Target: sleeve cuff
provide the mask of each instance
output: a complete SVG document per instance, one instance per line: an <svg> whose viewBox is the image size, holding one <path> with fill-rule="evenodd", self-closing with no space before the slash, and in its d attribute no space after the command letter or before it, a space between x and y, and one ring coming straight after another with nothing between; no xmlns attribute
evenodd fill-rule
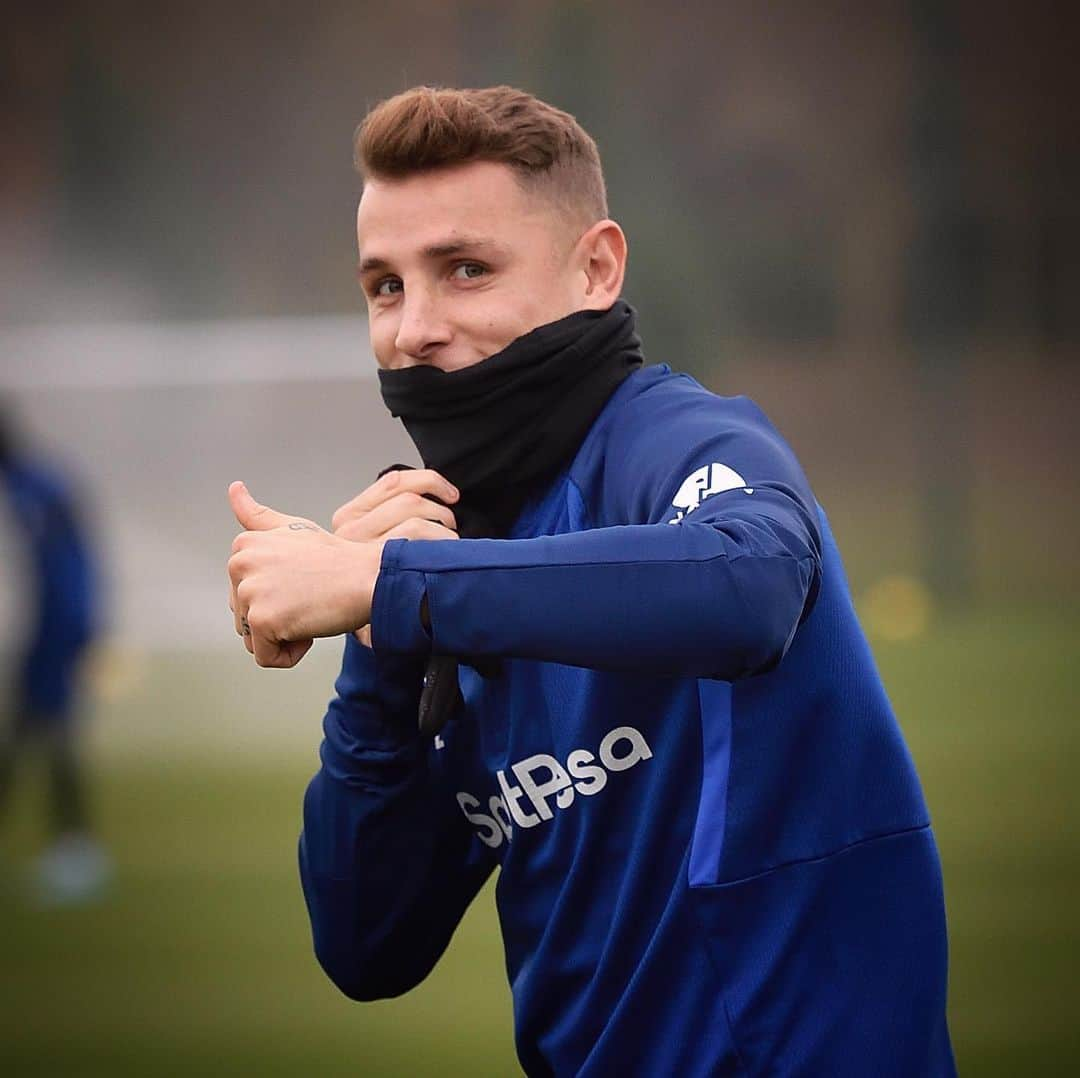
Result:
<svg viewBox="0 0 1080 1078"><path fill-rule="evenodd" d="M372 605L372 640L376 651L400 654L422 654L431 650L431 639L422 626L420 613L421 602L427 590L427 579L423 571L400 568L400 555L407 540L396 539L387 541L384 548Z"/></svg>

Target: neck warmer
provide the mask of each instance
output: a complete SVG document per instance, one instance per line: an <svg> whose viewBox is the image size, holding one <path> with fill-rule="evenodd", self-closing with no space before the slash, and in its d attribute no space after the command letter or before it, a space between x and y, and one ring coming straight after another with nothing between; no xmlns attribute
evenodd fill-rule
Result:
<svg viewBox="0 0 1080 1078"><path fill-rule="evenodd" d="M454 510L463 537L499 537L505 534L529 498L571 460L597 416L621 381L643 363L633 308L620 299L607 311L580 311L523 335L498 353L467 368L449 372L425 365L378 371L383 399L392 414L402 421L426 465L456 485L463 495Z"/></svg>

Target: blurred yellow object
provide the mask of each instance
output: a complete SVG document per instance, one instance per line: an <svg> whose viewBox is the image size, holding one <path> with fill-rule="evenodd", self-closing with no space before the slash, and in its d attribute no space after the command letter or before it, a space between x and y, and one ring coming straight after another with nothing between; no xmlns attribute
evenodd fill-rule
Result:
<svg viewBox="0 0 1080 1078"><path fill-rule="evenodd" d="M115 645L99 644L92 648L86 662L86 678L89 691L96 700L108 703L115 702L132 694L142 682L145 671L145 663L139 654Z"/></svg>
<svg viewBox="0 0 1080 1078"><path fill-rule="evenodd" d="M930 592L923 582L916 577L904 574L891 574L882 578L865 591L858 611L869 636L891 641L904 641L916 639L926 632L931 622L933 602Z"/></svg>

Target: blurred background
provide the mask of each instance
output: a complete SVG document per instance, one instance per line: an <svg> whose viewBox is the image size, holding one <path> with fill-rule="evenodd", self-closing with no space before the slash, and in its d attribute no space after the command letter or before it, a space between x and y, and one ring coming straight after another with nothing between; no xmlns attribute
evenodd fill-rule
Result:
<svg viewBox="0 0 1080 1078"><path fill-rule="evenodd" d="M340 997L314 964L295 866L295 836L341 645L322 641L295 672L258 671L237 643L226 607L224 563L234 531L224 489L236 477L275 507L324 521L386 463L415 457L378 398L354 268L352 131L371 104L411 85L515 83L574 113L601 145L612 207L632 241L627 298L638 308L648 359L688 370L717 392L753 395L793 444L838 534L862 616L926 787L943 857L952 945L950 1020L962 1074L1066 1074L1080 1049L1077 658L1080 641L1076 403L1080 398L1080 157L1074 5L938 0L687 3L455 1L140 4L104 1L14 6L0 46L0 385L26 439L79 485L105 567L109 632L93 656L84 728L95 824L114 869L99 901L44 907L28 899L25 875L46 841L42 768L24 767L0 825L0 1070L5 1074L515 1074L510 1007L490 889L480 897L434 976L404 999L361 1007ZM29 619L26 552L0 501L0 656L9 666Z"/></svg>

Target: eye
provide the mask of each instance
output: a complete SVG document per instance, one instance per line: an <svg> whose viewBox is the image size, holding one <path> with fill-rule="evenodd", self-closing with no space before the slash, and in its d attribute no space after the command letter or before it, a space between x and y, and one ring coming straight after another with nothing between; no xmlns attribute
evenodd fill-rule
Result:
<svg viewBox="0 0 1080 1078"><path fill-rule="evenodd" d="M377 282L372 290L372 295L381 297L400 293L403 289L403 282L398 277L386 277Z"/></svg>
<svg viewBox="0 0 1080 1078"><path fill-rule="evenodd" d="M488 272L486 267L479 263L473 262L464 262L456 266L453 270L451 276L456 279L462 280L467 279L476 279L483 276Z"/></svg>

